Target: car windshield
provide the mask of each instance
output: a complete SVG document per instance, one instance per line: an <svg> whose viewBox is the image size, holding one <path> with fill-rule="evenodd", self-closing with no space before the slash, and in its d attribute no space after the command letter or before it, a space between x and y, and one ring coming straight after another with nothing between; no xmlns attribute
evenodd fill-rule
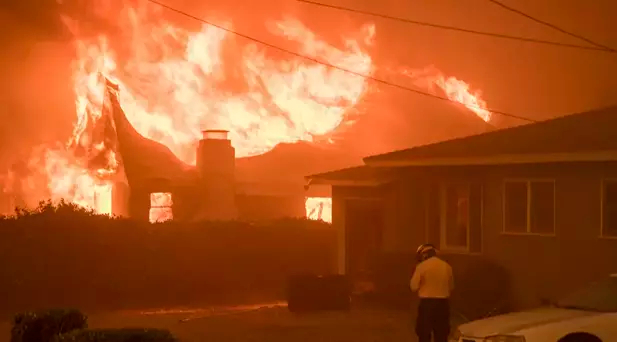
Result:
<svg viewBox="0 0 617 342"><path fill-rule="evenodd" d="M556 306L563 308L577 309L579 310L603 312L617 312L617 276L613 275L599 282L594 283L564 298L556 303Z"/></svg>

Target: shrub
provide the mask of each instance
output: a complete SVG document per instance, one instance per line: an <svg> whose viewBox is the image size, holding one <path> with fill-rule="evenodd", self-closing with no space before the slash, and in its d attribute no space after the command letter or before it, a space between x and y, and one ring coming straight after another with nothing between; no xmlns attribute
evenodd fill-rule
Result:
<svg viewBox="0 0 617 342"><path fill-rule="evenodd" d="M21 313L15 316L11 333L11 342L48 342L53 340L56 336L79 329L85 329L87 326L87 317L77 310L52 310L41 312L31 312Z"/></svg>
<svg viewBox="0 0 617 342"><path fill-rule="evenodd" d="M176 342L177 340L168 330L152 329L130 328L125 328L123 329L97 329L77 331L62 335L57 336L54 342Z"/></svg>
<svg viewBox="0 0 617 342"><path fill-rule="evenodd" d="M452 254L444 254L439 256L449 262L453 269L455 289L452 294L451 301L452 312L470 319L475 319L508 311L510 304L510 279L507 270L495 263L481 256ZM372 267L372 279L375 284L378 298L388 305L394 308L408 309L411 302L417 299L417 295L410 293L409 282L414 270L415 260L415 253L382 253L375 258L375 263Z"/></svg>
<svg viewBox="0 0 617 342"><path fill-rule="evenodd" d="M284 299L287 276L299 273L326 274L333 272L336 245L336 232L326 223L297 218L255 222L236 221L218 222L167 222L153 225L143 221L96 215L67 204L53 205L45 202L37 209L0 222L0 292L12 295L0 297L0 312L17 312L30 307L78 307L84 310L96 310L162 307L166 306L243 304Z"/></svg>
<svg viewBox="0 0 617 342"><path fill-rule="evenodd" d="M494 262L479 256L457 255L449 255L446 259L453 266L455 288L452 298L452 308L469 319L472 320L507 312L511 305L510 301L511 297L510 288L511 281L510 276L506 269Z"/></svg>

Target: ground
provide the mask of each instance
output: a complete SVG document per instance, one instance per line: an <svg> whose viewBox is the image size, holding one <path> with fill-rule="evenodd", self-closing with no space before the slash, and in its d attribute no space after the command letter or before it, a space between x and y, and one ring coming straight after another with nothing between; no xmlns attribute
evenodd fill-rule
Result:
<svg viewBox="0 0 617 342"><path fill-rule="evenodd" d="M165 311L130 311L89 314L89 325L93 328L145 327L169 329L182 341L267 341L271 342L284 341L333 341L375 342L380 341L414 341L409 312L374 309L354 309L348 312L328 312L308 314L291 314L284 305L271 305L267 307L247 307L230 310L214 310L210 309ZM0 342L8 341L9 324L5 323L0 326L3 332Z"/></svg>

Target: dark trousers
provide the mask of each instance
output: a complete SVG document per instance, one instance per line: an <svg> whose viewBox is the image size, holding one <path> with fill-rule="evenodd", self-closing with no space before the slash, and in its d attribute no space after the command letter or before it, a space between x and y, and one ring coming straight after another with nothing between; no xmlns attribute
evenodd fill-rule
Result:
<svg viewBox="0 0 617 342"><path fill-rule="evenodd" d="M418 337L418 342L431 342L431 335L435 342L448 342L448 338L450 331L450 308L448 299L436 298L421 298L419 304L415 330Z"/></svg>

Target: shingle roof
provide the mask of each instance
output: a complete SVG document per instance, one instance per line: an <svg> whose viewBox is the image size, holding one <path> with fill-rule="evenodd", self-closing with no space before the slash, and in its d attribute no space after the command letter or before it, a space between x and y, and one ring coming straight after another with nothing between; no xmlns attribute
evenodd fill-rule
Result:
<svg viewBox="0 0 617 342"><path fill-rule="evenodd" d="M617 149L617 106L571 115L536 123L435 143L368 157L364 158L364 162L369 165L385 162L417 160L427 160L441 158L468 158L504 155L571 153L608 151Z"/></svg>

